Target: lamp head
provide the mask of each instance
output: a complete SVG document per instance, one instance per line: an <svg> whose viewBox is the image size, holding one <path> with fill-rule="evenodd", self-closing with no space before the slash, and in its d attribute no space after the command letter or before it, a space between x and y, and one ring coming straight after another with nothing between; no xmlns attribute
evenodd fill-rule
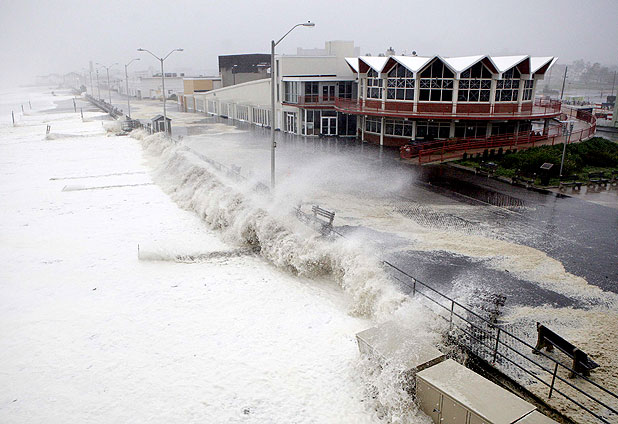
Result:
<svg viewBox="0 0 618 424"><path fill-rule="evenodd" d="M179 49L175 49L175 51L178 51L181 52L185 50L182 48L177 48Z"/></svg>
<svg viewBox="0 0 618 424"><path fill-rule="evenodd" d="M138 48L137 51L141 51L139 52L146 51L142 48Z"/></svg>
<svg viewBox="0 0 618 424"><path fill-rule="evenodd" d="M303 23L302 26L309 27L314 27L315 25L316 24L310 21L306 22L308 23Z"/></svg>

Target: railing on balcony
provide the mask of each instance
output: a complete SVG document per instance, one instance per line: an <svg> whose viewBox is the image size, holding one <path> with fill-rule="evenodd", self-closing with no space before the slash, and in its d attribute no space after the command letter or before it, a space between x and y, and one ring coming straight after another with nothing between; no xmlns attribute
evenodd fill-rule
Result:
<svg viewBox="0 0 618 424"><path fill-rule="evenodd" d="M283 100L283 104L306 107L310 108L313 107L318 107L329 106L332 108L336 103L338 99L349 101L353 99L347 98L337 98L336 96L324 95L319 95L315 95L291 96Z"/></svg>
<svg viewBox="0 0 618 424"><path fill-rule="evenodd" d="M565 142L570 143L582 141L592 136L596 131L596 117L587 112L564 107L559 117L562 121L571 118L588 123L583 127L573 131L567 137L561 125L550 126L546 134L540 134L532 132L523 132L476 138L455 138L447 140L441 140L414 145L403 146L400 150L401 159L409 159L418 156L419 164L452 159L461 157L466 152L477 152L487 149L503 148L509 149L533 147L539 145L552 145Z"/></svg>
<svg viewBox="0 0 618 424"><path fill-rule="evenodd" d="M557 100L542 99L522 104L521 110L518 110L517 104L510 103L484 104L476 104L460 103L455 107L456 112L452 113L453 105L449 103L418 102L416 112L413 111L413 102L387 101L383 103L379 100L351 99L335 98L335 106L339 111L356 114L361 114L410 117L441 118L481 119L488 118L500 118L509 119L522 118L549 117L559 115L561 108L561 102Z"/></svg>

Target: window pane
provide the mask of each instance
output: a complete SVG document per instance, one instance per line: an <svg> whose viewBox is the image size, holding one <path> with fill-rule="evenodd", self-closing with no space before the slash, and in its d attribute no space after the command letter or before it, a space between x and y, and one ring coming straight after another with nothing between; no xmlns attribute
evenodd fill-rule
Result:
<svg viewBox="0 0 618 424"><path fill-rule="evenodd" d="M427 90L420 90L419 99L419 100L424 101L428 101L430 96L430 90L426 89Z"/></svg>
<svg viewBox="0 0 618 424"><path fill-rule="evenodd" d="M387 99L395 99L395 89L390 88L388 89L387 90Z"/></svg>
<svg viewBox="0 0 618 424"><path fill-rule="evenodd" d="M452 101L452 90L442 90L442 101L448 101L448 102Z"/></svg>
<svg viewBox="0 0 618 424"><path fill-rule="evenodd" d="M440 97L441 90L431 90L431 94L430 99L432 101L439 101L441 100Z"/></svg>
<svg viewBox="0 0 618 424"><path fill-rule="evenodd" d="M404 98L404 89L397 89L396 92L396 98L399 100L403 100Z"/></svg>
<svg viewBox="0 0 618 424"><path fill-rule="evenodd" d="M408 100L414 100L414 89L406 89L405 92L405 99Z"/></svg>

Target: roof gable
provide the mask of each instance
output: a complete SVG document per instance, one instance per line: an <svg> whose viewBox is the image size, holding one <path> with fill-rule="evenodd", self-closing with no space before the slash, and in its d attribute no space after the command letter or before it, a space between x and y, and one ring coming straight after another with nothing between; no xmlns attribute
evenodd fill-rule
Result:
<svg viewBox="0 0 618 424"><path fill-rule="evenodd" d="M519 55L517 56L492 56L490 57L499 72L499 73L503 73L508 70L519 64L530 57L526 55Z"/></svg>
<svg viewBox="0 0 618 424"><path fill-rule="evenodd" d="M370 56L363 56L358 58L360 62L364 63L369 67L375 70L376 72L381 73L383 68L386 63L388 59L387 57L377 56L378 57ZM362 68L359 63L359 69L363 69Z"/></svg>
<svg viewBox="0 0 618 424"><path fill-rule="evenodd" d="M346 57L345 60L354 73L359 73L359 59L356 57Z"/></svg>

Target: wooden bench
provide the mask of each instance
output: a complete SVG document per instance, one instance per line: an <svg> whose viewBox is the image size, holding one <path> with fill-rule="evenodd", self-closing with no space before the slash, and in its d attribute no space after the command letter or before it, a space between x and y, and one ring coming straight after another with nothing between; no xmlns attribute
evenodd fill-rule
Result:
<svg viewBox="0 0 618 424"><path fill-rule="evenodd" d="M335 212L331 212L319 207L318 205L312 205L312 212L314 216L315 221L321 223L321 230L322 234L329 234L332 229L332 224L335 216ZM324 222L318 217L326 218L329 222Z"/></svg>
<svg viewBox="0 0 618 424"><path fill-rule="evenodd" d="M554 346L570 357L573 361L571 369L570 378L577 376L573 371L585 376L589 376L589 371L600 366L590 359L588 355L566 340L551 330L537 322L537 328L538 336L537 343L533 351L534 354L539 354L540 350L545 348L547 352L552 352Z"/></svg>

